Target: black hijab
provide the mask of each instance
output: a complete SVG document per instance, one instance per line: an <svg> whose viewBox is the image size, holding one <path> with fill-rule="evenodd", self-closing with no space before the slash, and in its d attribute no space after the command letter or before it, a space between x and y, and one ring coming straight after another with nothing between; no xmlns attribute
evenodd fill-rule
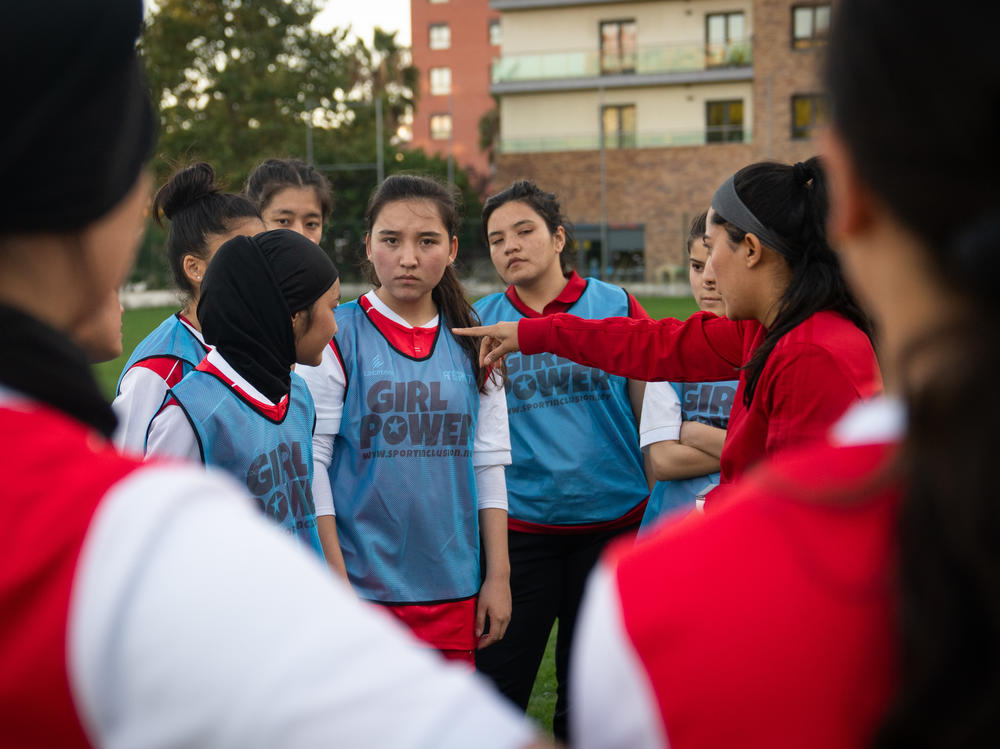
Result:
<svg viewBox="0 0 1000 749"><path fill-rule="evenodd" d="M295 343L291 319L295 313L308 308L328 290L338 278L337 270L325 252L312 241L293 231L282 229L262 233L252 237L235 237L222 245L211 261L202 284L197 313L206 342L217 348L225 360L243 377L272 402L277 402L290 391L290 368L296 361Z"/></svg>

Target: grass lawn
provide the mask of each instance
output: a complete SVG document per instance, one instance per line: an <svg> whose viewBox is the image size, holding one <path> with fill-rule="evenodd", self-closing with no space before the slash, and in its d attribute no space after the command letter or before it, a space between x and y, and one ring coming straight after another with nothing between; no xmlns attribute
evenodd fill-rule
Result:
<svg viewBox="0 0 1000 749"><path fill-rule="evenodd" d="M166 317L177 309L175 307L129 310L125 312L123 323L123 356L116 360L95 366L95 372L105 394L111 399L114 395L117 379L128 356L137 344ZM529 702L528 713L545 730L550 733L556 697L556 683L554 655L556 628L554 628L548 643ZM674 317L685 318L697 310L694 300L690 298L663 298L641 297L637 299L652 318Z"/></svg>

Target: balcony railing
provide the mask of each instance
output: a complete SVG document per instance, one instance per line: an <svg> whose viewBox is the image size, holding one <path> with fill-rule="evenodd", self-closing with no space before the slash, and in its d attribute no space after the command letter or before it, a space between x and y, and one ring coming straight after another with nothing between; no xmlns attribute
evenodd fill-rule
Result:
<svg viewBox="0 0 1000 749"><path fill-rule="evenodd" d="M683 130L609 133L604 136L606 149L611 150L634 148L662 148L751 142L752 136L750 129L737 125L725 125ZM568 151L595 151L601 149L600 134L590 134L507 138L501 138L500 151L505 154Z"/></svg>
<svg viewBox="0 0 1000 749"><path fill-rule="evenodd" d="M492 71L492 83L596 77L607 75L633 75L694 72L722 68L744 68L752 66L752 45L749 39L720 44L697 42L641 47L634 51L611 55L602 53L596 49L507 55L494 61Z"/></svg>

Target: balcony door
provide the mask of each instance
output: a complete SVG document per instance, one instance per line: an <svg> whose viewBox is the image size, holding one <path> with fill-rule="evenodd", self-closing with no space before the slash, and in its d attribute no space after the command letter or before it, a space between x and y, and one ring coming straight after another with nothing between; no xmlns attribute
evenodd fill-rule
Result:
<svg viewBox="0 0 1000 749"><path fill-rule="evenodd" d="M601 67L601 75L609 75L627 73L634 73L636 69L637 48L636 43L636 23L634 19L627 20L607 21L600 23Z"/></svg>

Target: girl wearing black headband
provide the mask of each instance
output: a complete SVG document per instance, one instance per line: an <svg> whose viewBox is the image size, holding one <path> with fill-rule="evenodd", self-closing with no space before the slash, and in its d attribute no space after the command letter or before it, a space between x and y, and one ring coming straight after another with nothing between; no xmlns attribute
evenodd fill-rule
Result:
<svg viewBox="0 0 1000 749"><path fill-rule="evenodd" d="M164 219L170 222L166 245L169 264L176 286L187 299L184 308L166 319L136 346L122 370L113 407L119 422L114 438L116 445L141 453L144 449L148 425L162 404L168 388L176 384L201 361L207 352L197 312L203 276L218 248L231 237L258 233L265 228L254 205L245 196L222 192L215 180L214 171L209 164L202 162L180 170L157 192L153 204L153 217L161 226Z"/></svg>
<svg viewBox="0 0 1000 749"><path fill-rule="evenodd" d="M199 365L170 390L165 405L150 423L146 447L148 454L190 458L225 469L251 490L263 512L323 556L312 498L312 433L316 413L305 382L291 371L294 363L317 365L337 328L332 310L339 304L340 286L336 268L317 244L290 230L274 230L251 237L236 237L221 246L206 273L197 310L206 341L213 348Z"/></svg>
<svg viewBox="0 0 1000 749"><path fill-rule="evenodd" d="M738 385L721 456L721 487L727 486L766 456L821 437L851 403L881 391L881 376L868 333L868 322L846 288L837 259L826 240L827 195L825 179L817 159L791 166L765 162L743 168L719 188L713 199L704 240L709 253L704 276L714 282L725 306L725 318L702 311L685 320L582 319L564 314L460 331L464 335L484 335L483 352L486 362L518 348L527 353L550 352L635 379L687 382L726 381L738 374ZM724 494L718 488L706 497L706 509Z"/></svg>

